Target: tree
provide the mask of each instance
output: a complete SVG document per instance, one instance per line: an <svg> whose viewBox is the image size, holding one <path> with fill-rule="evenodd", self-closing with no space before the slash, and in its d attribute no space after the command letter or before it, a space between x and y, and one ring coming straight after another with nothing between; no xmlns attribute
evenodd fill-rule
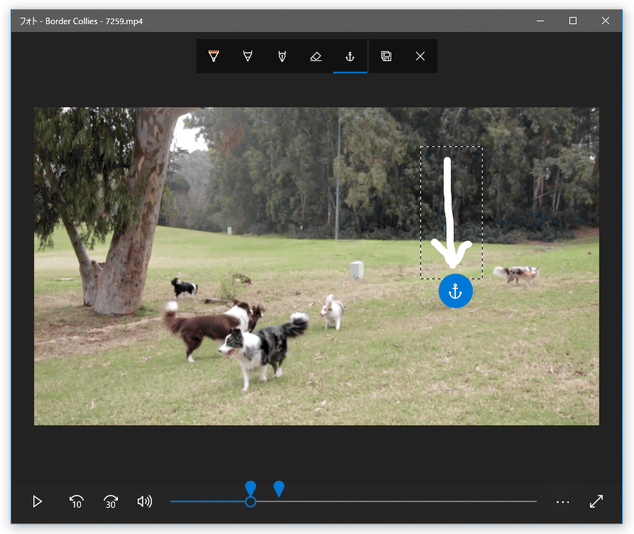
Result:
<svg viewBox="0 0 634 534"><path fill-rule="evenodd" d="M419 231L421 218L427 233L444 225L443 176L443 156L452 157L453 216L457 226L480 228L481 223L506 232L521 229L538 234L551 226L568 227L587 219L598 223L599 189L599 108L322 108L290 107L286 108L218 108L194 112L188 124L200 129L208 144L211 163L210 200L204 214L210 228L232 225L236 232L280 232L298 236L298 230L313 237L333 235L335 177L341 169L339 222L344 235L411 236ZM342 155L337 155L338 124L341 115Z"/></svg>
<svg viewBox="0 0 634 534"><path fill-rule="evenodd" d="M147 271L169 157L169 150L177 118L194 108L140 108L133 110L118 108L42 108L36 110L34 127L35 165L35 232L43 246L51 245L51 233L60 222L66 228L79 262L85 304L101 314L129 314L141 306ZM112 238L105 262L99 263L91 259L88 252L98 238L101 242L111 230Z"/></svg>
<svg viewBox="0 0 634 534"><path fill-rule="evenodd" d="M392 115L382 108L348 108L342 115L343 128L344 158L341 171L342 181L347 190L345 201L353 212L358 230L364 229L368 223L375 228L382 228L386 226L394 226L399 217L402 206L399 200L398 166L404 161L405 155L404 136L399 125Z"/></svg>
<svg viewBox="0 0 634 534"><path fill-rule="evenodd" d="M486 148L484 155L488 171L485 176L485 190L487 194L487 211L488 217L498 220L512 214L515 209L524 202L523 193L523 177L530 171L524 149L527 143L527 130L521 126L519 114L514 108L484 108L476 111L481 115L485 131L481 141Z"/></svg>
<svg viewBox="0 0 634 534"><path fill-rule="evenodd" d="M159 213L158 224L168 226L183 226L186 219L187 212L188 196L190 185L181 173L182 169L180 164L179 159L189 154L187 150L178 147L170 152L168 167L162 193L161 208Z"/></svg>

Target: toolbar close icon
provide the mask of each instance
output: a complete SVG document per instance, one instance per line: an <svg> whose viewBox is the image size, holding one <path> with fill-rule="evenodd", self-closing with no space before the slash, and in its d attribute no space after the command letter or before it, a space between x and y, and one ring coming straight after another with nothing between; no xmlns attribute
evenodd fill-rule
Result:
<svg viewBox="0 0 634 534"><path fill-rule="evenodd" d="M278 51L278 56L281 62L285 62L284 61L286 58L286 51Z"/></svg>
<svg viewBox="0 0 634 534"><path fill-rule="evenodd" d="M212 60L212 62L215 62L217 57L219 53L219 50L208 50L208 52Z"/></svg>
<svg viewBox="0 0 634 534"><path fill-rule="evenodd" d="M243 50L243 54L247 62L251 59L253 51L247 51Z"/></svg>

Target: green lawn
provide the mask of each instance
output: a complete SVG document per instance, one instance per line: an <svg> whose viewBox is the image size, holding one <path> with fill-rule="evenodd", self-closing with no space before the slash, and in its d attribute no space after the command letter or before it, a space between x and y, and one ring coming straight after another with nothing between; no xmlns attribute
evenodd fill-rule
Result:
<svg viewBox="0 0 634 534"><path fill-rule="evenodd" d="M158 227L147 278L143 310L131 317L102 317L83 307L77 260L63 231L55 235L55 248L41 252L34 243L35 282L34 424L129 425L269 425L494 425L598 425L599 417L599 238L550 244L484 245L485 279L473 281L474 297L465 308L448 309L438 298L439 281L419 279L419 241L294 240L275 237L246 237ZM186 363L184 343L165 329L161 316L165 303L174 296L170 280L176 276L200 284L198 296L179 299L179 315L188 316L226 311L222 304L204 304L204 297L220 297L222 281L237 271L251 277L252 285L240 287L239 299L267 308L259 327L286 322L292 312L308 312L312 324L304 336L290 341L283 377L262 382L254 378L247 392L243 392L241 369L235 361L222 359L217 350L220 343L207 339L193 355L195 363ZM422 276L441 278L453 272L479 278L481 269L481 245L474 245L454 272L428 242L422 243ZM534 286L510 284L491 273L496 265L537 265L541 270ZM347 306L340 331L326 329L318 314L325 296L332 293ZM349 262L364 261L364 280L349 279ZM105 243L90 253L94 259L102 262L108 249Z"/></svg>

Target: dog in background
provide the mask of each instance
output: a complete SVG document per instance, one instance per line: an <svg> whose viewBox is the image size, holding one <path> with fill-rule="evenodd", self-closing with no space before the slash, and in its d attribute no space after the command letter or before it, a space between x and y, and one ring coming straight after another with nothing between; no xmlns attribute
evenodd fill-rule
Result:
<svg viewBox="0 0 634 534"><path fill-rule="evenodd" d="M234 275L233 273L233 279L237 282L249 285L251 284L251 279L247 276L243 274L239 273L235 273Z"/></svg>
<svg viewBox="0 0 634 534"><path fill-rule="evenodd" d="M249 305L244 302L234 301L234 306L222 314L201 316L188 318L177 318L176 313L178 306L174 300L167 303L164 315L164 322L174 335L180 335L187 347L186 354L186 360L193 363L192 352L198 348L205 337L217 340L224 340L233 328L245 333L251 324L253 329L261 315L259 305L257 309L259 314L254 315Z"/></svg>
<svg viewBox="0 0 634 534"><path fill-rule="evenodd" d="M526 280L531 286L539 271L539 267L523 266L508 267L510 268L499 267L495 267L493 271L494 274L501 277L506 277L508 284L514 279L518 285L520 278Z"/></svg>
<svg viewBox="0 0 634 534"><path fill-rule="evenodd" d="M259 319L264 318L263 312L267 310L259 305L251 308L250 307L248 327L247 330L251 333L254 329ZM234 300L234 304L238 303Z"/></svg>
<svg viewBox="0 0 634 534"><path fill-rule="evenodd" d="M237 327L232 328L223 345L219 348L219 352L226 358L233 357L238 361L242 369L244 382L243 391L247 391L251 375L259 371L261 381L266 381L267 364L272 365L274 372L274 377L282 376L282 364L287 355L287 338L301 336L308 327L309 319L308 315L303 313L296 313L291 315L291 322L282 325L262 328L254 333L244 332Z"/></svg>
<svg viewBox="0 0 634 534"><path fill-rule="evenodd" d="M325 330L330 326L335 326L337 330L339 330L343 313L344 313L344 307L342 302L335 299L334 295L330 295L325 298L325 303L320 313L320 316L325 318Z"/></svg>
<svg viewBox="0 0 634 534"><path fill-rule="evenodd" d="M196 294L198 289L198 285L188 282L183 282L177 277L172 280L171 283L174 287L175 293L177 299L181 293L188 293L192 296Z"/></svg>

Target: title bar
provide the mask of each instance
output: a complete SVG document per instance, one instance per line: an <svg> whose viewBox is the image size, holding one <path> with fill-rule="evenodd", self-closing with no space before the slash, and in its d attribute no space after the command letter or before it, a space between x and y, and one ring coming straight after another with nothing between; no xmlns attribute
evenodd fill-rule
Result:
<svg viewBox="0 0 634 534"><path fill-rule="evenodd" d="M448 32L622 32L622 10L391 10L19 10L11 11L11 32L32 32L260 32Z"/></svg>

